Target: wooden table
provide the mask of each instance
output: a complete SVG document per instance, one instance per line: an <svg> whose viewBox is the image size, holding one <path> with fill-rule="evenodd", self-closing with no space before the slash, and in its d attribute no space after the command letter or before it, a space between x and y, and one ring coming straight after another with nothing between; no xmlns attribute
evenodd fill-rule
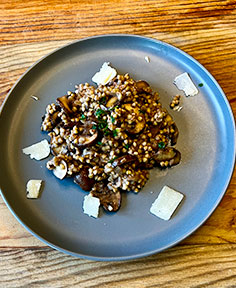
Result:
<svg viewBox="0 0 236 288"><path fill-rule="evenodd" d="M110 33L128 33L142 35L165 41L185 51L194 57L209 70L222 87L236 116L236 0L201 0L195 1L185 0L151 0L147 1L117 0L89 0L85 1L65 0L57 1L23 0L0 0L0 99L1 103L16 80L31 64L47 53L73 40L94 35ZM226 193L220 205L206 223L192 235L175 247L156 255L138 260L114 263L108 262L104 263L84 260L65 255L46 246L30 234L17 222L0 198L0 287L155 287L236 287L236 173L234 173Z"/></svg>

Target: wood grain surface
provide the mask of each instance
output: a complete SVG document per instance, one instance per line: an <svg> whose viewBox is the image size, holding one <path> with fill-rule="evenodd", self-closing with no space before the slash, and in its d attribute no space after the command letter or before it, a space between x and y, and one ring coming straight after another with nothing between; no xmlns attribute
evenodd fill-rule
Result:
<svg viewBox="0 0 236 288"><path fill-rule="evenodd" d="M74 40L94 35L113 33L126 33L142 35L165 41L187 52L205 66L216 79L223 89L231 105L234 115L236 114L236 1L199 0L195 1L185 0L156 1L118 0L57 1L25 0L0 0L0 103L2 103L13 84L28 67L45 54ZM17 222L0 198L0 287L189 287L236 287L236 172L234 172L230 184L224 197L219 206L205 224L192 235L175 247L151 257L130 261L113 263L109 262L97 262L79 259L66 255L47 247L31 235Z"/></svg>
<svg viewBox="0 0 236 288"><path fill-rule="evenodd" d="M222 244L206 246L205 245L187 246L179 246L162 253L146 258L136 260L110 263L112 262L99 262L77 259L63 254L49 248L39 248L13 249L11 248L1 249L0 254L1 259L0 266L0 285L2 284L6 287L110 287L191 287L195 288L206 287L235 287L236 261L236 250L233 244Z"/></svg>

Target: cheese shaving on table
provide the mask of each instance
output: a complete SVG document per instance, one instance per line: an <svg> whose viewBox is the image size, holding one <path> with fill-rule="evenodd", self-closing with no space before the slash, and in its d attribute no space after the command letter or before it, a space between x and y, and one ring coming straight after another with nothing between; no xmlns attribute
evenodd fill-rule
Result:
<svg viewBox="0 0 236 288"><path fill-rule="evenodd" d="M95 218L97 218L99 214L100 200L99 198L95 197L94 197L90 194L84 197L83 207L84 213Z"/></svg>
<svg viewBox="0 0 236 288"><path fill-rule="evenodd" d="M50 152L50 146L47 140L45 139L40 142L36 143L32 145L22 149L23 153L27 155L30 155L30 158L33 159L40 160L45 158L49 156Z"/></svg>
<svg viewBox="0 0 236 288"><path fill-rule="evenodd" d="M26 187L27 193L27 198L33 199L37 199L39 196L41 186L42 182L42 180L29 180L27 183Z"/></svg>
<svg viewBox="0 0 236 288"><path fill-rule="evenodd" d="M184 196L184 195L167 186L164 186L156 200L154 201L150 209L150 212L156 216L164 220L169 220L176 209L182 200Z"/></svg>
<svg viewBox="0 0 236 288"><path fill-rule="evenodd" d="M100 84L105 85L110 81L117 75L117 71L113 68L111 66L110 67L108 62L105 62L100 69L99 73L98 71L92 78L92 81L96 83L98 85Z"/></svg>
<svg viewBox="0 0 236 288"><path fill-rule="evenodd" d="M174 79L174 83L177 87L180 90L184 91L185 95L188 96L196 96L194 95L198 94L198 90L192 81L188 73L186 72L179 75Z"/></svg>

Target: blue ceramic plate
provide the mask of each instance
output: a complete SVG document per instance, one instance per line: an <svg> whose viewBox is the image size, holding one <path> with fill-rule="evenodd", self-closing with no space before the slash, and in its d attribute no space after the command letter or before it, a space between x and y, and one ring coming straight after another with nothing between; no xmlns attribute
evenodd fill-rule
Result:
<svg viewBox="0 0 236 288"><path fill-rule="evenodd" d="M233 170L235 155L235 133L234 121L230 107L224 93L209 72L194 59L179 49L160 41L132 35L105 35L77 41L51 53L31 67L20 79L11 90L2 108L0 119L0 127L1 131L0 148L2 159L0 166L2 196L12 213L28 231L48 245L61 251L75 256L99 260L126 260L149 255L159 252L176 244L192 233L205 221L218 205L225 192ZM196 97L182 97L183 109L179 112L170 111L176 122L180 132L177 148L181 151L182 157L181 164L163 173L156 169L152 170L150 180L139 194L129 193L124 195L121 209L116 213L106 213L101 211L99 219L90 218L82 212L82 204L85 193L70 179L59 181L44 167L47 160L39 161L32 160L22 153L22 148L46 138L46 134L40 131L41 118L48 103L54 102L57 97L65 94L67 90L74 90L74 84L90 82L92 77L105 61L109 61L121 73L129 73L132 78L145 80L150 83L154 90L158 91L163 104L167 109L173 95L182 94L173 83L175 77L184 72L188 72L196 86L203 82ZM185 200L169 221L164 221L150 214L149 209L165 184L185 194ZM24 186L29 179L43 179L45 183L41 197L36 200L27 200ZM31 95L39 96L39 101L32 100ZM150 63L145 61L145 56L150 57Z"/></svg>

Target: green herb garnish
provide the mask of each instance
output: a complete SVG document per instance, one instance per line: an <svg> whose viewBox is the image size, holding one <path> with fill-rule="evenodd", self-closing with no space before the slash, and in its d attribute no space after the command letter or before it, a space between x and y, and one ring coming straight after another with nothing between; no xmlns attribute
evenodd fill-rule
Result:
<svg viewBox="0 0 236 288"><path fill-rule="evenodd" d="M116 137L118 134L117 130L115 129L111 132L113 132L113 136Z"/></svg>
<svg viewBox="0 0 236 288"><path fill-rule="evenodd" d="M120 106L114 106L115 107L111 107L109 110L113 111L114 110Z"/></svg>
<svg viewBox="0 0 236 288"><path fill-rule="evenodd" d="M97 144L100 145L104 145L102 142L98 141Z"/></svg>
<svg viewBox="0 0 236 288"><path fill-rule="evenodd" d="M119 157L117 156L112 159L108 161L108 163L112 163Z"/></svg>
<svg viewBox="0 0 236 288"><path fill-rule="evenodd" d="M203 87L204 84L203 83L199 83L198 85L199 87Z"/></svg>
<svg viewBox="0 0 236 288"><path fill-rule="evenodd" d="M109 128L108 130L107 128L104 132L104 135L107 136L110 134Z"/></svg>
<svg viewBox="0 0 236 288"><path fill-rule="evenodd" d="M127 144L123 146L128 150L129 149L129 145Z"/></svg>
<svg viewBox="0 0 236 288"><path fill-rule="evenodd" d="M105 96L101 98L99 102L103 104L106 102L106 97Z"/></svg>
<svg viewBox="0 0 236 288"><path fill-rule="evenodd" d="M97 128L96 124L95 126L94 124L92 127L93 130L96 130Z"/></svg>
<svg viewBox="0 0 236 288"><path fill-rule="evenodd" d="M98 124L98 128L101 130L106 129L108 126L107 122L104 120L100 121Z"/></svg>
<svg viewBox="0 0 236 288"><path fill-rule="evenodd" d="M166 145L165 144L164 142L160 142L159 141L158 146L160 149L164 149Z"/></svg>
<svg viewBox="0 0 236 288"><path fill-rule="evenodd" d="M105 111L99 108L95 113L95 116L99 117L97 118L101 117L101 116Z"/></svg>
<svg viewBox="0 0 236 288"><path fill-rule="evenodd" d="M82 120L86 119L86 117L83 113L80 118L80 120Z"/></svg>
<svg viewBox="0 0 236 288"><path fill-rule="evenodd" d="M111 122L114 123L115 122L115 118L113 116L109 116L111 117Z"/></svg>

